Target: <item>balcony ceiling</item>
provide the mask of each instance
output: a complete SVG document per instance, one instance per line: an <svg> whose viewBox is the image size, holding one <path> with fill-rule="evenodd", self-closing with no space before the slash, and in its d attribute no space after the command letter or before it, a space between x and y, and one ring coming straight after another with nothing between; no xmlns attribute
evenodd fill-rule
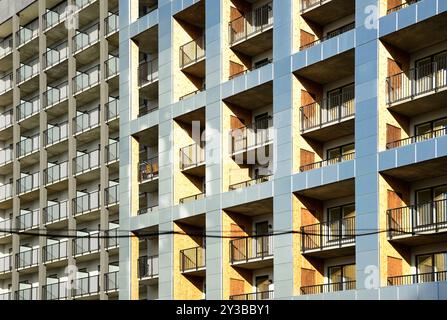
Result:
<svg viewBox="0 0 447 320"><path fill-rule="evenodd" d="M203 107L199 109L192 112L187 113L176 118L175 119L176 121L181 122L187 125L192 125L193 120L194 121L200 121L201 130L205 128L205 108Z"/></svg>
<svg viewBox="0 0 447 320"><path fill-rule="evenodd" d="M23 10L18 14L20 19L20 23L22 26L34 20L38 17L38 1L36 1L34 2Z"/></svg>
<svg viewBox="0 0 447 320"><path fill-rule="evenodd" d="M0 38L4 38L10 35L11 35L12 31L12 18L10 18L10 19L6 21L0 25Z"/></svg>
<svg viewBox="0 0 447 320"><path fill-rule="evenodd" d="M135 37L133 39L135 43L137 43L141 52L149 54L154 54L158 53L158 25L156 26L151 28L139 34Z"/></svg>
<svg viewBox="0 0 447 320"><path fill-rule="evenodd" d="M320 186L313 188L302 190L295 193L298 195L303 196L320 200L324 201L343 197L352 196L355 194L355 183L354 179L350 179L334 183Z"/></svg>
<svg viewBox="0 0 447 320"><path fill-rule="evenodd" d="M182 11L175 15L175 19L181 20L185 22L200 28L203 29L205 28L205 0L202 0Z"/></svg>
<svg viewBox="0 0 447 320"><path fill-rule="evenodd" d="M394 177L400 179L404 181L411 182L423 180L433 178L439 177L447 174L446 157L439 158L410 165L395 168L388 170L382 172L382 174Z"/></svg>
<svg viewBox="0 0 447 320"><path fill-rule="evenodd" d="M140 144L149 147L153 147L157 145L158 143L158 127L152 127L137 133L135 136L138 140Z"/></svg>
<svg viewBox="0 0 447 320"><path fill-rule="evenodd" d="M247 90L225 99L225 102L227 102L249 110L254 110L264 106L273 105L273 82L271 81L251 89Z"/></svg>
<svg viewBox="0 0 447 320"><path fill-rule="evenodd" d="M324 4L309 10L302 14L304 18L320 25L323 26L340 19L346 16L355 14L355 0L333 0L327 2Z"/></svg>
<svg viewBox="0 0 447 320"><path fill-rule="evenodd" d="M193 216L182 219L180 219L174 222L194 227L201 229L205 228L206 223L205 214L201 214L199 215ZM200 232L202 230L196 230Z"/></svg>
<svg viewBox="0 0 447 320"><path fill-rule="evenodd" d="M234 213L242 214L248 216L256 216L268 214L272 214L273 212L273 198L267 198L269 199L265 199L249 203L247 203L224 209L227 211Z"/></svg>

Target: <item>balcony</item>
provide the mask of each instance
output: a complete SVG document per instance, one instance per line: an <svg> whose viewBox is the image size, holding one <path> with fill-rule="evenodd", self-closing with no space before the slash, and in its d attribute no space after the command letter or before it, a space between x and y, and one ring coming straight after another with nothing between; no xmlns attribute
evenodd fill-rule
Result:
<svg viewBox="0 0 447 320"><path fill-rule="evenodd" d="M352 217L343 219L304 226L301 227L301 249L302 253L321 257L326 257L332 254L337 255L343 254L339 250L335 253L331 252L331 250L341 249L347 255L353 252L355 243L355 217Z"/></svg>
<svg viewBox="0 0 447 320"><path fill-rule="evenodd" d="M114 98L114 99L105 104L105 120L106 122L110 122L118 118L119 116L119 98Z"/></svg>
<svg viewBox="0 0 447 320"><path fill-rule="evenodd" d="M74 132L75 136L77 136L84 132L89 131L95 128L98 128L100 124L100 111L99 107L96 108L82 113L78 112L78 115L73 119L74 123ZM84 138L88 139L86 140L91 140L93 133Z"/></svg>
<svg viewBox="0 0 447 320"><path fill-rule="evenodd" d="M201 35L200 37L189 42L185 44L180 47L180 69L185 72L193 75L202 79L205 75L205 37Z"/></svg>
<svg viewBox="0 0 447 320"><path fill-rule="evenodd" d="M353 22L330 32L325 36L322 37L316 40L306 43L301 46L300 46L299 50L302 51L317 45L328 40L336 37L351 30L355 29L355 22Z"/></svg>
<svg viewBox="0 0 447 320"><path fill-rule="evenodd" d="M13 110L11 109L0 114L0 131L2 131L8 128L12 127L13 121Z"/></svg>
<svg viewBox="0 0 447 320"><path fill-rule="evenodd" d="M84 31L77 31L75 36L73 38L73 47L74 55L90 46L99 41L99 24L96 24Z"/></svg>
<svg viewBox="0 0 447 320"><path fill-rule="evenodd" d="M119 185L114 185L105 189L105 205L106 207L110 207L118 204L119 202Z"/></svg>
<svg viewBox="0 0 447 320"><path fill-rule="evenodd" d="M269 117L264 119L258 123L254 123L250 125L235 129L230 132L231 141L232 143L230 152L233 156L237 154L245 153L249 151L254 152L258 148L267 146L273 143L274 136L273 121L273 117Z"/></svg>
<svg viewBox="0 0 447 320"><path fill-rule="evenodd" d="M229 188L229 190L233 191L234 190L242 189L260 184L266 182L271 181L273 177L272 175L270 176L264 176L250 180L230 185Z"/></svg>
<svg viewBox="0 0 447 320"><path fill-rule="evenodd" d="M63 221L63 220L67 220L68 216L68 201L61 201L43 208L43 215L44 223L48 228L48 225Z"/></svg>
<svg viewBox="0 0 447 320"><path fill-rule="evenodd" d="M261 68L272 63L274 61L271 59L269 59L262 63L258 63L254 66L250 68L241 71L237 71L231 74L230 73L229 80L230 80L242 75L247 74L247 73ZM241 68L245 68L245 67L241 65Z"/></svg>
<svg viewBox="0 0 447 320"><path fill-rule="evenodd" d="M43 105L45 108L45 110L55 107L68 99L68 84L69 83L65 82L55 87L49 87L49 89L43 93Z"/></svg>
<svg viewBox="0 0 447 320"><path fill-rule="evenodd" d="M139 258L138 261L138 277L140 281L145 281L152 280L158 278L159 264L159 260L158 255L154 256L144 256Z"/></svg>
<svg viewBox="0 0 447 320"><path fill-rule="evenodd" d="M35 135L30 137L21 137L21 141L17 143L17 157L20 158L24 157L40 150L40 138L39 133Z"/></svg>
<svg viewBox="0 0 447 320"><path fill-rule="evenodd" d="M139 76L138 80L140 88L144 87L157 81L158 81L158 60L157 58L149 61L144 61L139 64L138 70Z"/></svg>
<svg viewBox="0 0 447 320"><path fill-rule="evenodd" d="M13 77L13 75L14 74L10 73L0 78L0 95L3 94L12 89Z"/></svg>
<svg viewBox="0 0 447 320"><path fill-rule="evenodd" d="M392 14L390 13L396 12L411 5L416 3L420 1L421 0L404 0L403 3L400 4L389 8L387 10L387 14Z"/></svg>
<svg viewBox="0 0 447 320"><path fill-rule="evenodd" d="M81 10L91 4L95 2L97 0L75 0L74 4L75 4L79 11L80 10Z"/></svg>
<svg viewBox="0 0 447 320"><path fill-rule="evenodd" d="M68 290L69 292L67 281L60 281L60 279L57 279L57 282L49 284L43 285L42 290L43 300L64 300L68 298ZM54 278L50 280L54 281Z"/></svg>
<svg viewBox="0 0 447 320"><path fill-rule="evenodd" d="M265 236L249 237L232 240L230 242L230 264L239 266L243 265L248 268L261 268L273 265L273 235L267 235Z"/></svg>
<svg viewBox="0 0 447 320"><path fill-rule="evenodd" d="M9 36L0 41L0 59L2 59L12 53L13 45L13 39L12 35Z"/></svg>
<svg viewBox="0 0 447 320"><path fill-rule="evenodd" d="M0 166L4 166L12 162L13 154L13 150L12 146L9 146L9 147L2 149L0 149ZM6 173L5 171L4 173Z"/></svg>
<svg viewBox="0 0 447 320"><path fill-rule="evenodd" d="M17 216L17 226L20 231L24 231L33 229L39 227L40 219L40 213L39 209L35 210L24 210L22 209L19 216Z"/></svg>
<svg viewBox="0 0 447 320"><path fill-rule="evenodd" d="M12 300L11 297L11 292L7 292L5 293L1 293L0 296L0 301L5 301Z"/></svg>
<svg viewBox="0 0 447 320"><path fill-rule="evenodd" d="M416 241L417 235L423 236L423 239L426 243L429 239L428 236L447 232L447 200L440 200L430 202L387 210L387 220L388 236L390 240L400 240L405 241L405 238L414 238L412 239L408 239L408 242Z"/></svg>
<svg viewBox="0 0 447 320"><path fill-rule="evenodd" d="M10 254L2 257L0 257L0 274L3 274L8 273L12 271L12 255Z"/></svg>
<svg viewBox="0 0 447 320"><path fill-rule="evenodd" d="M27 63L21 63L21 64L17 71L17 85L20 85L26 81L38 75L40 71L40 67L39 58L37 58Z"/></svg>
<svg viewBox="0 0 447 320"><path fill-rule="evenodd" d="M202 142L199 144L196 143L180 149L180 170L186 173L195 175L204 176L205 172L204 163L205 165L205 144L206 143Z"/></svg>
<svg viewBox="0 0 447 320"><path fill-rule="evenodd" d="M447 281L447 271L438 271L440 272L420 273L400 276L388 277L387 282L388 286L395 286L410 285L422 283L437 282L443 282Z"/></svg>
<svg viewBox="0 0 447 320"><path fill-rule="evenodd" d="M106 80L108 80L118 75L119 73L119 57L117 56L112 56L112 57L106 60L105 63L105 76Z"/></svg>
<svg viewBox="0 0 447 320"><path fill-rule="evenodd" d="M106 163L109 165L114 162L120 161L119 160L119 141L115 141L117 142L110 143L105 147L106 151Z"/></svg>
<svg viewBox="0 0 447 320"><path fill-rule="evenodd" d="M444 102L447 97L447 72L446 68L447 64L447 56L417 68L411 69L407 72L402 72L391 76L386 79L387 89L387 98L388 108L393 111L410 117L444 107Z"/></svg>
<svg viewBox="0 0 447 320"><path fill-rule="evenodd" d="M110 250L115 249L119 247L119 227L117 226L111 229L104 231L106 238L106 249L110 251Z"/></svg>
<svg viewBox="0 0 447 320"><path fill-rule="evenodd" d="M86 214L95 211L99 210L100 204L100 198L99 191L92 191L94 192L86 193L73 199L73 209L75 217L77 216Z"/></svg>
<svg viewBox="0 0 447 320"><path fill-rule="evenodd" d="M273 300L274 298L274 291L258 291L256 292L237 295L233 295L229 297L230 300L241 301L265 300Z"/></svg>
<svg viewBox="0 0 447 320"><path fill-rule="evenodd" d="M194 247L196 248L185 249L180 251L180 270L182 274L205 275L205 248L201 247Z"/></svg>
<svg viewBox="0 0 447 320"><path fill-rule="evenodd" d="M64 43L54 48L48 48L46 52L44 54L44 58L43 60L44 64L44 68L42 69L46 70L59 64L64 61L68 59L68 44L69 43L65 42Z"/></svg>
<svg viewBox="0 0 447 320"><path fill-rule="evenodd" d="M140 208L137 213L137 215L141 215L150 213L154 212L157 208L158 210L158 205L154 205L156 206L146 207Z"/></svg>
<svg viewBox="0 0 447 320"><path fill-rule="evenodd" d="M26 174L25 176L23 173L21 178L17 180L17 195L21 195L25 193L28 193L35 190L38 190L40 186L40 172L36 172L32 174Z"/></svg>
<svg viewBox="0 0 447 320"><path fill-rule="evenodd" d="M156 103L155 105L151 104L146 101L142 101L144 102L140 104L139 108L139 112L138 117L141 117L145 115L153 112L157 110L158 110L158 106Z"/></svg>
<svg viewBox="0 0 447 320"><path fill-rule="evenodd" d="M430 131L423 134L417 135L407 138L394 141L387 143L386 146L387 149L392 149L401 147L416 143L422 142L431 139L437 138L443 136L447 135L447 131L444 127L443 129L435 130Z"/></svg>
<svg viewBox="0 0 447 320"><path fill-rule="evenodd" d="M337 282L325 284L316 285L308 286L301 287L300 290L302 295L327 293L343 291L350 290L355 290L356 288L356 281L346 281L342 282Z"/></svg>
<svg viewBox="0 0 447 320"><path fill-rule="evenodd" d="M301 14L303 18L319 25L323 26L341 19L355 13L355 0L301 0Z"/></svg>
<svg viewBox="0 0 447 320"><path fill-rule="evenodd" d="M317 162L300 166L300 172L304 172L320 168L339 163L346 161L353 160L355 157L355 152L351 152L353 153L349 153L333 158Z"/></svg>
<svg viewBox="0 0 447 320"><path fill-rule="evenodd" d="M0 185L0 202L3 202L12 198L12 183L10 183L6 184ZM5 209L4 207L3 209Z"/></svg>
<svg viewBox="0 0 447 320"><path fill-rule="evenodd" d="M47 31L62 22L67 18L69 12L71 12L67 7L67 1L64 1L55 7L51 9L47 9L45 14L43 16L43 32Z"/></svg>
<svg viewBox="0 0 447 320"><path fill-rule="evenodd" d="M180 204L184 204L195 201L203 199L205 199L206 195L205 193L200 193L195 195L182 198L179 201Z"/></svg>
<svg viewBox="0 0 447 320"><path fill-rule="evenodd" d="M73 252L75 256L83 256L95 253L98 253L100 249L100 243L99 232L96 232L84 235L80 235L77 239L73 239Z"/></svg>
<svg viewBox="0 0 447 320"><path fill-rule="evenodd" d="M39 261L39 248L31 248L25 251L22 251L16 254L16 266L18 270L22 269L34 267L38 265Z"/></svg>
<svg viewBox="0 0 447 320"><path fill-rule="evenodd" d="M60 142L68 139L68 122L66 122L55 125L48 124L49 128L48 129L44 131L44 146L47 148Z"/></svg>
<svg viewBox="0 0 447 320"><path fill-rule="evenodd" d="M74 158L74 176L78 176L82 174L99 168L100 164L100 150L98 149L99 150L94 150L88 153L81 154ZM95 178L92 175L90 180Z"/></svg>
<svg viewBox="0 0 447 320"><path fill-rule="evenodd" d="M261 7L257 8L253 11L247 12L242 16L235 19L229 23L230 46L236 51L252 57L271 49L273 46L273 24L274 20L273 15L273 2L269 2Z"/></svg>
<svg viewBox="0 0 447 320"><path fill-rule="evenodd" d="M47 244L47 245L43 247L43 262L46 264L56 262L67 259L68 257L67 253L68 241L64 240L66 241L58 241L51 244Z"/></svg>
<svg viewBox="0 0 447 320"><path fill-rule="evenodd" d="M155 157L139 163L139 179L140 183L143 183L154 180L154 179L158 178L159 169L158 164L158 157Z"/></svg>
<svg viewBox="0 0 447 320"><path fill-rule="evenodd" d="M38 287L32 287L31 284L29 288L21 289L15 292L15 300L26 300L24 301L38 300Z"/></svg>
<svg viewBox="0 0 447 320"><path fill-rule="evenodd" d="M35 115L39 113L41 108L40 101L38 97L35 98L28 101L24 100L21 100L21 102L19 106L17 106L17 121L20 122ZM38 126L38 123L35 123L36 126Z"/></svg>
<svg viewBox="0 0 447 320"><path fill-rule="evenodd" d="M48 168L44 169L44 185L48 187L50 185L68 179L68 161L66 161L59 164L54 164L48 163Z"/></svg>
<svg viewBox="0 0 447 320"><path fill-rule="evenodd" d="M108 37L119 30L119 15L115 13L109 13L109 14L105 19L105 28L106 26L105 33L106 37Z"/></svg>
<svg viewBox="0 0 447 320"><path fill-rule="evenodd" d="M85 275L81 275L76 278L73 293L73 297L76 298L80 298L99 294L100 289L99 280L99 275L89 275L87 272Z"/></svg>
<svg viewBox="0 0 447 320"><path fill-rule="evenodd" d="M80 71L77 71L77 75L73 78L74 86L74 94L78 94L88 89L93 87L99 83L100 77L100 66L98 65L91 68L84 72Z"/></svg>
<svg viewBox="0 0 447 320"><path fill-rule="evenodd" d="M116 292L119 290L118 281L118 276L119 272L118 271L114 271L114 272L105 273L104 276L105 285L105 289L106 293Z"/></svg>
<svg viewBox="0 0 447 320"><path fill-rule="evenodd" d="M19 29L16 34L17 40L17 47L19 48L25 44L30 42L38 37L39 27L39 23L38 19L37 19L33 21L24 26L20 26Z"/></svg>

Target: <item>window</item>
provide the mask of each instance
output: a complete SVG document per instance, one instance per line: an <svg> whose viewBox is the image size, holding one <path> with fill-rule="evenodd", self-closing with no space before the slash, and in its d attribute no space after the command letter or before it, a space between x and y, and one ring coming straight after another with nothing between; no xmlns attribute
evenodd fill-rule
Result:
<svg viewBox="0 0 447 320"><path fill-rule="evenodd" d="M341 34L351 30L355 28L355 22L351 23L336 29L328 32L326 36L327 39L329 39L337 36Z"/></svg>
<svg viewBox="0 0 447 320"><path fill-rule="evenodd" d="M415 66L416 94L421 94L429 91L439 87L447 85L447 52L442 52L416 61Z"/></svg>
<svg viewBox="0 0 447 320"><path fill-rule="evenodd" d="M327 150L327 156L328 164L332 164L343 161L352 159L355 151L355 144L349 144L330 149Z"/></svg>
<svg viewBox="0 0 447 320"><path fill-rule="evenodd" d="M327 219L328 223L328 241L337 241L350 236L354 236L355 226L355 222L353 218L355 217L355 204L347 204L347 205L331 208L329 208L327 213L328 215Z"/></svg>
<svg viewBox="0 0 447 320"><path fill-rule="evenodd" d="M326 122L336 121L337 120L348 116L354 114L354 84L349 84L327 92L327 96L326 117L327 117Z"/></svg>
<svg viewBox="0 0 447 320"><path fill-rule="evenodd" d="M437 187L422 189L416 191L416 208L415 227L426 227L434 224L447 223L447 210L446 206L447 198L447 185L442 185Z"/></svg>
<svg viewBox="0 0 447 320"><path fill-rule="evenodd" d="M418 142L437 137L447 134L446 130L447 128L447 118L443 118L439 119L424 123L415 126L416 143L417 142Z"/></svg>
<svg viewBox="0 0 447 320"><path fill-rule="evenodd" d="M356 271L355 264L347 264L349 265L334 266L328 268L328 279L330 286L330 291L337 291L355 289Z"/></svg>
<svg viewBox="0 0 447 320"><path fill-rule="evenodd" d="M417 269L417 278L418 282L447 281L447 252L442 252L440 253L436 253L430 254L420 255L416 257Z"/></svg>

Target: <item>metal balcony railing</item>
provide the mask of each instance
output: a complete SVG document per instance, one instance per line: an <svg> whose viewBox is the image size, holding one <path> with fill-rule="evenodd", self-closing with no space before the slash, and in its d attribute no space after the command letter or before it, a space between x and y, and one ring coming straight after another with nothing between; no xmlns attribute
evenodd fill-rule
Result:
<svg viewBox="0 0 447 320"><path fill-rule="evenodd" d="M256 185L262 183L267 182L271 180L273 176L264 176L257 178L239 183L233 184L229 186L230 191L231 190L235 190L245 188Z"/></svg>
<svg viewBox="0 0 447 320"><path fill-rule="evenodd" d="M114 98L114 99L105 104L106 111L105 115L106 121L109 121L118 117L119 115L119 98Z"/></svg>
<svg viewBox="0 0 447 320"><path fill-rule="evenodd" d="M43 106L46 108L50 107L59 103L67 99L68 97L68 82L64 82L56 87L49 87L49 89L43 93Z"/></svg>
<svg viewBox="0 0 447 320"><path fill-rule="evenodd" d="M17 70L17 83L20 84L26 81L39 74L40 69L40 65L39 58L37 58L33 60L25 64L26 63L21 63L20 67Z"/></svg>
<svg viewBox="0 0 447 320"><path fill-rule="evenodd" d="M447 281L447 271L438 271L440 272L420 273L409 275L398 276L388 277L387 282L389 286L398 286L415 284L419 283L436 282L441 282Z"/></svg>
<svg viewBox="0 0 447 320"><path fill-rule="evenodd" d="M24 26L20 26L19 29L16 34L17 43L17 47L21 46L37 37L38 35L39 27L39 23L38 19L37 19L33 21Z"/></svg>
<svg viewBox="0 0 447 320"><path fill-rule="evenodd" d="M40 112L41 106L39 96L28 101L22 100L21 101L20 106L19 104L16 108L17 112L17 119L19 122L27 118Z"/></svg>
<svg viewBox="0 0 447 320"><path fill-rule="evenodd" d="M99 209L100 203L100 198L99 191L94 191L77 197L73 199L73 206L74 214L77 215L85 213L90 211Z"/></svg>
<svg viewBox="0 0 447 320"><path fill-rule="evenodd" d="M328 40L345 33L351 30L355 29L355 22L354 22L347 25L332 31L327 34L327 35L316 40L305 44L301 46L300 46L299 50L301 51L309 48Z"/></svg>
<svg viewBox="0 0 447 320"><path fill-rule="evenodd" d="M106 249L111 249L119 247L119 227L114 227L116 228L110 229L105 231L106 241Z"/></svg>
<svg viewBox="0 0 447 320"><path fill-rule="evenodd" d="M95 127L99 126L100 118L100 111L99 107L94 109L93 109L78 115L73 119L75 127L74 128L74 133L77 134L87 131Z"/></svg>
<svg viewBox="0 0 447 320"><path fill-rule="evenodd" d="M447 200L439 200L430 202L387 210L388 230L388 237L391 239L397 236L410 235L414 235L419 233L444 231L447 227Z"/></svg>
<svg viewBox="0 0 447 320"><path fill-rule="evenodd" d="M100 249L100 234L99 232L95 232L87 235L83 235L78 237L78 238L73 239L73 251L75 256L82 255L90 254L91 253L98 252Z"/></svg>
<svg viewBox="0 0 447 320"><path fill-rule="evenodd" d="M112 57L105 61L105 75L106 79L108 79L115 76L119 74L119 57L115 56Z"/></svg>
<svg viewBox="0 0 447 320"><path fill-rule="evenodd" d="M10 183L6 184L0 185L0 201L3 201L8 199L12 197L12 183Z"/></svg>
<svg viewBox="0 0 447 320"><path fill-rule="evenodd" d="M356 289L356 281L347 281L343 282L339 282L324 284L308 286L304 286L300 288L301 292L301 294L305 295L310 294L317 294L335 292L348 290L352 290Z"/></svg>
<svg viewBox="0 0 447 320"><path fill-rule="evenodd" d="M139 181L142 182L154 179L154 178L158 177L159 169L158 161L158 157L155 157L139 163Z"/></svg>
<svg viewBox="0 0 447 320"><path fill-rule="evenodd" d="M106 163L110 163L119 160L119 141L118 141L111 143L105 147L106 151Z"/></svg>
<svg viewBox="0 0 447 320"><path fill-rule="evenodd" d="M80 71L77 71L77 75L73 78L74 86L74 93L76 94L98 84L100 79L100 67L101 66L97 65L84 72Z"/></svg>
<svg viewBox="0 0 447 320"><path fill-rule="evenodd" d="M97 0L75 0L74 4L78 7L78 11L79 10L83 8L96 1Z"/></svg>
<svg viewBox="0 0 447 320"><path fill-rule="evenodd" d="M99 275L91 275L85 274L87 275L82 275L75 279L74 289L73 292L73 296L76 297L88 296L89 295L98 294L100 289L100 279Z"/></svg>
<svg viewBox="0 0 447 320"><path fill-rule="evenodd" d="M205 268L205 248L201 247L196 247L194 248L186 249L180 251L180 268L181 272L186 272L197 271L201 269Z"/></svg>
<svg viewBox="0 0 447 320"><path fill-rule="evenodd" d="M66 0L55 7L51 9L47 9L45 14L43 16L43 30L46 31L51 28L55 26L65 20L69 11L67 10L67 6L68 4Z"/></svg>
<svg viewBox="0 0 447 320"><path fill-rule="evenodd" d="M3 237L10 235L11 235L12 227L12 220L13 219L10 218L0 221L0 230L3 230L7 232L0 232L0 238Z"/></svg>
<svg viewBox="0 0 447 320"><path fill-rule="evenodd" d="M67 299L68 297L68 292L69 290L67 281L60 281L58 278L58 282L44 285L42 288L42 295L43 295L42 299L45 300L60 300Z"/></svg>
<svg viewBox="0 0 447 320"><path fill-rule="evenodd" d="M119 30L119 15L115 13L109 13L109 14L105 19L105 29L106 27L105 35L108 36L115 32Z"/></svg>
<svg viewBox="0 0 447 320"><path fill-rule="evenodd" d="M416 3L420 1L421 0L404 0L404 2L403 3L396 6L387 10L387 14L392 14L390 13L396 12L404 8Z"/></svg>
<svg viewBox="0 0 447 320"><path fill-rule="evenodd" d="M179 200L180 204L183 204L197 200L203 199L207 196L206 195L205 193L200 193L195 195L182 198Z"/></svg>
<svg viewBox="0 0 447 320"><path fill-rule="evenodd" d="M116 291L119 289L118 282L118 276L119 272L118 271L114 271L114 272L105 273L104 275L105 287L105 291L107 292Z"/></svg>
<svg viewBox="0 0 447 320"><path fill-rule="evenodd" d="M66 239L65 241L61 241L47 245L43 247L43 262L45 263L52 262L65 259L68 257L67 252L68 242Z"/></svg>
<svg viewBox="0 0 447 320"><path fill-rule="evenodd" d="M269 2L263 6L255 9L254 11L251 11L240 17L230 22L229 25L230 45L233 45L241 40L245 40L250 37L263 32L269 29L273 26L273 2Z"/></svg>
<svg viewBox="0 0 447 320"><path fill-rule="evenodd" d="M22 157L32 153L38 151L40 147L40 138L39 133L35 135L30 137L21 138L21 141L17 143L17 157Z"/></svg>
<svg viewBox="0 0 447 320"><path fill-rule="evenodd" d="M302 251L304 254L306 251L317 250L322 250L335 247L342 247L346 245L355 243L355 217L351 217L334 221L330 221L301 227Z"/></svg>
<svg viewBox="0 0 447 320"><path fill-rule="evenodd" d="M320 6L324 3L328 1L329 0L301 0L301 10L302 14L303 12Z"/></svg>
<svg viewBox="0 0 447 320"><path fill-rule="evenodd" d="M11 300L11 292L7 292L5 293L1 293L0 296L0 301L6 301Z"/></svg>
<svg viewBox="0 0 447 320"><path fill-rule="evenodd" d="M108 206L114 205L118 203L119 201L119 185L114 185L105 189L105 205Z"/></svg>
<svg viewBox="0 0 447 320"><path fill-rule="evenodd" d="M4 165L12 161L13 155L13 150L12 146L10 146L4 149L0 149L0 166Z"/></svg>
<svg viewBox="0 0 447 320"><path fill-rule="evenodd" d="M66 161L59 164L56 164L52 165L49 163L50 166L48 168L44 169L44 185L48 185L68 178L68 161Z"/></svg>
<svg viewBox="0 0 447 320"><path fill-rule="evenodd" d="M200 144L196 143L190 145L186 147L180 148L180 169L185 170L190 168L199 166L205 163L205 142L200 142Z"/></svg>
<svg viewBox="0 0 447 320"><path fill-rule="evenodd" d="M273 235L264 235L266 236L253 237L249 237L232 240L230 242L230 263L244 262L248 262L254 260L262 260L273 256Z"/></svg>
<svg viewBox="0 0 447 320"><path fill-rule="evenodd" d="M417 135L407 138L394 141L387 143L386 148L389 149L397 148L415 143L422 142L431 139L436 138L447 135L447 129L443 127L443 129L434 130L427 132L423 134Z"/></svg>
<svg viewBox="0 0 447 320"><path fill-rule="evenodd" d="M146 101L141 104L140 104L139 108L139 112L138 117L141 117L152 112L159 109L157 104L151 104Z"/></svg>
<svg viewBox="0 0 447 320"><path fill-rule="evenodd" d="M230 134L231 142L231 154L239 152L245 151L250 148L254 148L259 147L272 142L274 137L273 126L273 117L268 117L250 125L235 129L231 130Z"/></svg>
<svg viewBox="0 0 447 320"><path fill-rule="evenodd" d="M49 124L50 127L46 130L44 132L44 145L47 146L55 144L68 138L68 122L64 122L53 126Z"/></svg>
<svg viewBox="0 0 447 320"><path fill-rule="evenodd" d="M87 29L88 30L80 31L78 30L73 38L73 49L75 53L76 53L82 50L91 45L99 40L99 24L95 24Z"/></svg>
<svg viewBox="0 0 447 320"><path fill-rule="evenodd" d="M27 300L25 301L32 300L38 300L38 287L31 287L29 288L21 289L15 292L15 300Z"/></svg>
<svg viewBox="0 0 447 320"><path fill-rule="evenodd" d="M2 40L0 43L0 59L12 53L13 45L13 39L12 35L10 35Z"/></svg>
<svg viewBox="0 0 447 320"><path fill-rule="evenodd" d="M138 261L138 278L141 279L149 278L153 278L158 276L159 266L159 259L158 255L154 255L156 256L144 256L139 258Z"/></svg>
<svg viewBox="0 0 447 320"><path fill-rule="evenodd" d="M39 209L35 210L21 210L19 216L17 216L17 225L19 230L22 231L34 228L39 227L40 219L40 213Z"/></svg>
<svg viewBox="0 0 447 320"><path fill-rule="evenodd" d="M0 130L2 130L12 126L13 120L13 110L11 109L0 114Z"/></svg>
<svg viewBox="0 0 447 320"><path fill-rule="evenodd" d="M191 92L184 95L180 97L179 96L179 101L181 101L194 96L201 92L203 92L206 88L205 82L204 84L203 82L202 88Z"/></svg>
<svg viewBox="0 0 447 320"><path fill-rule="evenodd" d="M47 50L44 54L44 60L43 58L44 65L44 69L54 66L58 64L64 60L68 58L68 42L64 42L64 43L54 48L48 48Z"/></svg>
<svg viewBox="0 0 447 320"><path fill-rule="evenodd" d="M154 211L154 210L158 208L158 205L153 205L155 206L140 208L137 213L138 215L147 214Z"/></svg>
<svg viewBox="0 0 447 320"><path fill-rule="evenodd" d="M230 300L241 300L245 301L258 300L270 300L274 299L274 292L273 290L271 291L258 291L258 292L235 295L229 296Z"/></svg>
<svg viewBox="0 0 447 320"><path fill-rule="evenodd" d="M12 269L12 255L10 254L2 257L0 257L0 274L10 272Z"/></svg>
<svg viewBox="0 0 447 320"><path fill-rule="evenodd" d="M404 100L418 98L416 97L434 92L439 89L445 88L447 85L447 57L442 57L435 61L417 68L411 69L407 72L403 72L387 77L387 103L390 105Z"/></svg>
<svg viewBox="0 0 447 320"><path fill-rule="evenodd" d="M29 174L17 180L17 193L18 195L38 189L40 186L40 172L35 172L37 173Z"/></svg>
<svg viewBox="0 0 447 320"><path fill-rule="evenodd" d="M2 94L12 89L13 78L13 74L12 72L10 73L5 75L0 78L0 94Z"/></svg>
<svg viewBox="0 0 447 320"><path fill-rule="evenodd" d="M47 207L43 208L43 215L44 223L47 224L63 220L68 218L68 201L66 200L64 201L58 202Z"/></svg>
<svg viewBox="0 0 447 320"><path fill-rule="evenodd" d="M25 251L22 251L16 254L16 266L18 269L27 268L38 265L39 249L40 248L31 248Z"/></svg>
<svg viewBox="0 0 447 320"><path fill-rule="evenodd" d="M99 167L100 163L100 150L98 149L99 150L94 150L88 153L85 153L74 158L74 175L76 175L95 169Z"/></svg>
<svg viewBox="0 0 447 320"><path fill-rule="evenodd" d="M247 73L261 68L272 63L274 61L271 59L269 59L263 63L258 64L252 67L236 73L234 73L231 75L229 77L230 80Z"/></svg>
<svg viewBox="0 0 447 320"><path fill-rule="evenodd" d="M320 128L329 124L333 124L338 123L347 118L354 116L355 112L354 91L354 87L348 91L324 100L300 107L301 119L301 131L302 133L308 130Z"/></svg>
<svg viewBox="0 0 447 320"><path fill-rule="evenodd" d="M185 44L180 47L180 68L184 68L189 65L196 63L205 57L205 38L203 35Z"/></svg>
<svg viewBox="0 0 447 320"><path fill-rule="evenodd" d="M355 152L345 154L337 157L317 162L309 164L304 165L300 167L300 171L303 172L315 169L320 168L339 163L346 161L353 160L355 157Z"/></svg>
<svg viewBox="0 0 447 320"><path fill-rule="evenodd" d="M149 61L146 61L140 62L138 69L139 75L139 86L143 86L149 83L155 82L158 78L158 58L156 58Z"/></svg>
<svg viewBox="0 0 447 320"><path fill-rule="evenodd" d="M139 18L140 18L154 11L158 8L158 3L157 3L154 5L146 5L141 2L140 1L139 8Z"/></svg>

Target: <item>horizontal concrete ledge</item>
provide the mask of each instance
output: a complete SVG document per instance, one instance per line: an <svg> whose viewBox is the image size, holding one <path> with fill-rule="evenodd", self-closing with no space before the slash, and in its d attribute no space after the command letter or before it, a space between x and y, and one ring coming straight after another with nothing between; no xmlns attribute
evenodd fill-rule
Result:
<svg viewBox="0 0 447 320"><path fill-rule="evenodd" d="M148 213L132 217L130 217L129 222L129 229L133 231L140 230L151 227L156 226L159 224L159 213L157 209L154 209L154 211Z"/></svg>
<svg viewBox="0 0 447 320"><path fill-rule="evenodd" d="M158 25L159 21L159 11L160 10L156 9L141 17L129 25L129 38L132 38L147 30L152 28Z"/></svg>
<svg viewBox="0 0 447 320"><path fill-rule="evenodd" d="M140 132L153 127L157 126L159 123L159 114L160 110L156 110L154 111L149 113L143 116L133 120L130 123L130 135L133 135Z"/></svg>

